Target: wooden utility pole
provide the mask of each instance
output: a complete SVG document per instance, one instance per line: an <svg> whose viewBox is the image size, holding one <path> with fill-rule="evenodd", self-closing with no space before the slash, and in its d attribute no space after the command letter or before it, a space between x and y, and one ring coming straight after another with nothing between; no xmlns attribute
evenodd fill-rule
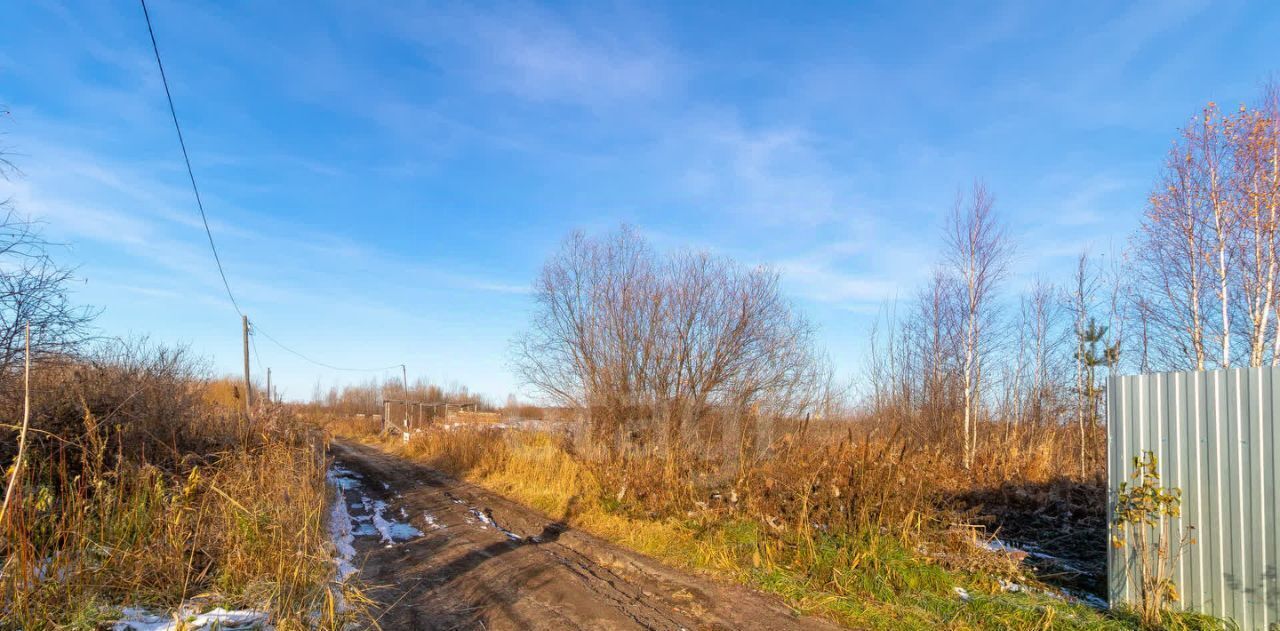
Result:
<svg viewBox="0 0 1280 631"><path fill-rule="evenodd" d="M271 383L271 369L269 366L267 369L266 382L266 394L268 403L272 403L274 400L272 388Z"/></svg>
<svg viewBox="0 0 1280 631"><path fill-rule="evenodd" d="M406 402L404 405L404 417L403 424L407 432L409 427L409 402L408 404L409 393L407 379L407 370L405 364L401 364L400 366L402 370L402 379Z"/></svg>
<svg viewBox="0 0 1280 631"><path fill-rule="evenodd" d="M246 315L242 315L243 352L244 360L244 381L246 397L245 399L246 407L246 413L250 415L252 407L252 387L251 383L249 351L250 351L249 332L249 321Z"/></svg>

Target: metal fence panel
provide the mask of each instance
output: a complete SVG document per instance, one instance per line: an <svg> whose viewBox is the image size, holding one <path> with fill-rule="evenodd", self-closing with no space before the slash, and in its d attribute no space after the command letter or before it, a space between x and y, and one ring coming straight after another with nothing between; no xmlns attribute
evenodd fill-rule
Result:
<svg viewBox="0 0 1280 631"><path fill-rule="evenodd" d="M1107 401L1109 432L1108 450L1109 508L1113 507L1120 483L1131 479L1134 458L1149 450L1158 457L1162 484L1183 489L1182 515L1169 523L1176 534L1192 527L1195 542L1180 555L1171 575L1181 595L1180 606L1234 620L1243 629L1270 629L1280 624L1280 512L1280 421L1280 368L1261 367L1115 377L1109 379ZM1127 569L1128 550L1111 549L1109 557L1110 603L1135 603L1138 597L1136 578Z"/></svg>

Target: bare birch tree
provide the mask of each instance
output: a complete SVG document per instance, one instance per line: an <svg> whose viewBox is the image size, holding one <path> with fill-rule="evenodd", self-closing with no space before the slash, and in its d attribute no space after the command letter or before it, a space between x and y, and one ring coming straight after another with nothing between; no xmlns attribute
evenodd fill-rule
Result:
<svg viewBox="0 0 1280 631"><path fill-rule="evenodd" d="M1235 210L1232 206L1233 197L1226 188L1227 173L1231 170L1229 141L1231 121L1222 117L1215 104L1210 103L1204 110L1197 124L1184 132L1186 145L1193 157L1189 165L1193 185L1192 204L1204 208L1197 213L1208 225L1211 236L1211 253L1216 283L1215 288L1220 309L1218 325L1220 365L1226 367L1231 365L1231 311L1232 293L1231 272L1228 261L1230 252L1238 234Z"/></svg>
<svg viewBox="0 0 1280 631"><path fill-rule="evenodd" d="M1277 362L1280 352L1280 326L1273 326L1280 275L1280 147L1277 86L1270 84L1256 107L1242 106L1236 113L1224 114L1211 102L1180 134L1171 151L1133 248L1138 280L1134 304L1138 305L1145 343L1159 361L1157 368L1203 370L1211 364L1227 368L1238 361L1254 366Z"/></svg>
<svg viewBox="0 0 1280 631"><path fill-rule="evenodd" d="M1180 144L1170 151L1157 190L1149 197L1149 204L1133 247L1137 264L1135 270L1143 299L1139 302L1144 321L1151 334L1149 342L1163 368L1204 370L1206 361L1204 304L1207 284L1205 262L1210 256L1209 240L1197 208L1191 152Z"/></svg>
<svg viewBox="0 0 1280 631"><path fill-rule="evenodd" d="M977 445L976 430L983 385L980 381L980 368L986 346L984 336L993 317L995 292L1007 275L1013 248L1005 227L994 214L994 199L983 183L975 181L968 196L959 193L948 219L946 234L946 260L959 285L960 303L960 318L963 324L962 352L963 414L962 464L966 469L971 467Z"/></svg>
<svg viewBox="0 0 1280 631"><path fill-rule="evenodd" d="M1280 89L1274 82L1268 85L1257 109L1242 108L1228 126L1228 140L1233 168L1228 176L1227 185L1234 213L1231 218L1236 226L1237 243L1231 250L1245 328L1240 332L1248 345L1248 365L1264 366L1272 337L1270 330L1274 313L1280 260L1280 103ZM1271 361L1276 361L1273 350Z"/></svg>
<svg viewBox="0 0 1280 631"><path fill-rule="evenodd" d="M941 267L935 267L926 286L919 293L904 325L906 339L904 345L908 349L908 358L913 364L905 377L918 384L921 391L918 403L927 430L932 438L941 438L944 433L954 431L950 425L956 408L956 371L960 325L958 321L957 280Z"/></svg>

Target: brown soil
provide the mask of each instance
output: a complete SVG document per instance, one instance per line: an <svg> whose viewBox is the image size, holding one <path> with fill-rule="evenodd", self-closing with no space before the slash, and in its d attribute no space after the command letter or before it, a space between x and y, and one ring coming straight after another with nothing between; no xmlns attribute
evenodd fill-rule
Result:
<svg viewBox="0 0 1280 631"><path fill-rule="evenodd" d="M1101 481L1087 483L1061 478L1040 484L1016 483L976 490L956 497L959 505L974 511L977 521L983 523L1005 543L1028 552L1026 563L1041 580L1081 593L1105 597L1108 530L1106 515L1106 489Z"/></svg>
<svg viewBox="0 0 1280 631"><path fill-rule="evenodd" d="M380 604L373 612L381 629L708 629L837 629L831 622L800 616L776 599L739 586L723 584L666 567L657 562L551 520L541 513L426 467L359 444L335 440L331 448L336 463L361 475L364 483L359 492L347 491L347 502L359 502L358 493L387 502L387 517L407 522L424 532L420 537L388 545L375 536L356 537L358 576L370 589L368 593ZM438 526L428 524L423 514L430 514Z"/></svg>

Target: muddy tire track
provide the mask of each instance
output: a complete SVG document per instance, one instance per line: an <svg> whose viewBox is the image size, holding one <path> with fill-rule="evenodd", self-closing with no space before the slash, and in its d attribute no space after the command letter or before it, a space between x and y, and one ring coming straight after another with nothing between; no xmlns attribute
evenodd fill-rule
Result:
<svg viewBox="0 0 1280 631"><path fill-rule="evenodd" d="M776 599L747 589L682 572L551 520L541 513L416 463L353 442L335 441L330 448L336 464L357 474L364 482L359 489L346 489L346 500L354 507L383 504L388 515L399 516L422 535L389 544L375 536L355 537L356 563L372 597L381 605L373 612L381 629L644 629L667 630L792 629L839 629L822 619L799 616Z"/></svg>

